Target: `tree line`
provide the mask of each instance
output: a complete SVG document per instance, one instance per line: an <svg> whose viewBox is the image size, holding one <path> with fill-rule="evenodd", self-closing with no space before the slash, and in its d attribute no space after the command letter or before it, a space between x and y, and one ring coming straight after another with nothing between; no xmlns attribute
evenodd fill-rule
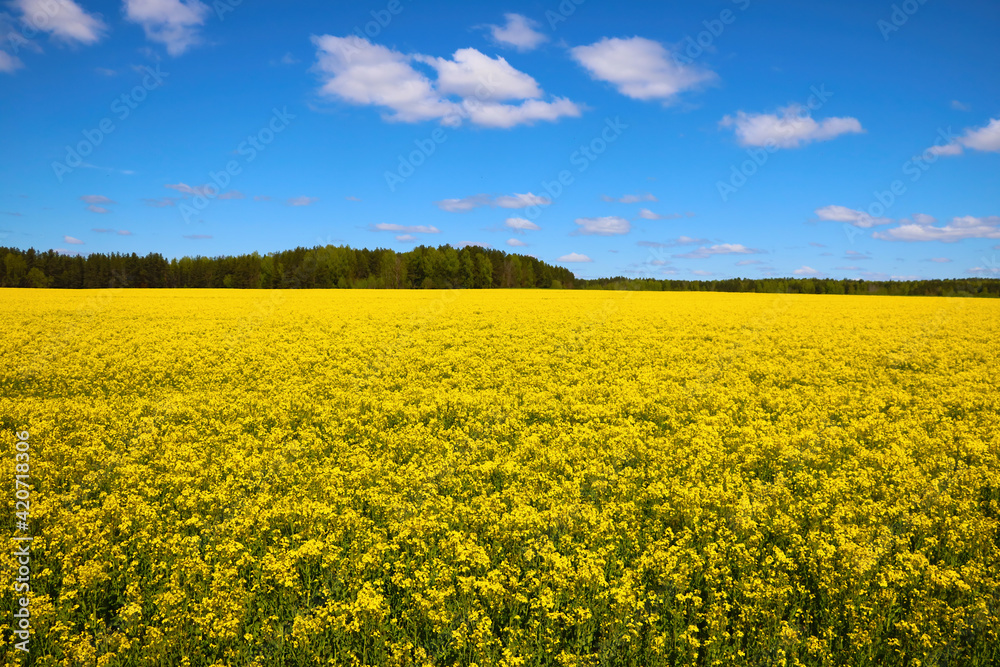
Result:
<svg viewBox="0 0 1000 667"><path fill-rule="evenodd" d="M578 280L570 270L531 257L478 246L419 246L408 252L396 252L390 249L360 249L328 245L264 254L212 257L196 256L168 260L157 252L146 255L93 253L86 256L0 247L3 262L0 287L98 288L119 287L165 288L240 288L244 289L353 288L407 289L466 288L538 288L647 291L693 291L916 296L959 296L1000 297L1000 280L980 278L889 281L818 278L736 278L717 280L683 280L616 277Z"/></svg>
<svg viewBox="0 0 1000 667"><path fill-rule="evenodd" d="M85 256L0 247L3 269L0 285L10 287L97 288L120 287L162 288L371 288L392 289L415 288L573 288L575 275L566 268L550 265L535 258L477 246L455 248L448 245L437 247L419 246L408 252L396 252L390 249L356 249L345 246L327 245L272 253L214 257L195 256L168 260L158 253L145 255L92 253Z"/></svg>

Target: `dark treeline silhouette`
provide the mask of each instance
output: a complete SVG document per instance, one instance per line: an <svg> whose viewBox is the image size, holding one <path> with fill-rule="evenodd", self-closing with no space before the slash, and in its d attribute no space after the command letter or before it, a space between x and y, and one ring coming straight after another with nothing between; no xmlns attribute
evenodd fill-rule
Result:
<svg viewBox="0 0 1000 667"><path fill-rule="evenodd" d="M171 288L550 288L573 288L574 276L568 269L550 265L534 258L476 246L459 248L419 246L408 252L398 253L390 249L370 250L328 245L270 253L209 258L200 256L168 260L156 252L146 255L93 253L86 256L69 256L51 251L41 252L0 247L3 269L0 285L10 287L99 288L116 287Z"/></svg>
<svg viewBox="0 0 1000 667"><path fill-rule="evenodd" d="M977 278L940 280L885 281L818 278L736 278L720 280L663 280L621 277L580 280L567 268L549 265L535 258L477 246L459 248L419 246L401 254L390 249L370 250L328 245L271 253L209 258L200 256L168 260L156 252L147 255L94 253L84 256L0 247L0 287L104 288L109 287L180 288L426 288L555 288L601 290L747 292L776 293L1000 297L1000 280Z"/></svg>

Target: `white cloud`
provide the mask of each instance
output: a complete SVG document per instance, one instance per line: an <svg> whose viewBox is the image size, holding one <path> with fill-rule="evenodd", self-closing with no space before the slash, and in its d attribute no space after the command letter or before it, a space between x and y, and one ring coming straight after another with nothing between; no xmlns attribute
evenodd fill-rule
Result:
<svg viewBox="0 0 1000 667"><path fill-rule="evenodd" d="M511 238L506 241L507 245L515 247L525 247L528 245L527 243L515 238Z"/></svg>
<svg viewBox="0 0 1000 667"><path fill-rule="evenodd" d="M695 269L697 270L690 270L690 273L702 277L706 277L714 275L714 272L709 271L705 270Z"/></svg>
<svg viewBox="0 0 1000 667"><path fill-rule="evenodd" d="M576 218L575 223L580 226L575 233L586 235L614 235L627 234L630 230L630 222L624 218L617 216L603 216L605 217L587 218Z"/></svg>
<svg viewBox="0 0 1000 667"><path fill-rule="evenodd" d="M961 145L957 144L935 145L926 150L932 155L937 156L950 156L959 155L963 153Z"/></svg>
<svg viewBox="0 0 1000 667"><path fill-rule="evenodd" d="M0 72L12 73L23 66L23 62L15 56L13 56L4 51L0 50Z"/></svg>
<svg viewBox="0 0 1000 667"><path fill-rule="evenodd" d="M593 260L585 255L574 252L557 258L556 262L569 263L575 263L592 262Z"/></svg>
<svg viewBox="0 0 1000 667"><path fill-rule="evenodd" d="M504 208L513 209L526 208L532 206L546 206L552 204L551 200L543 196L539 196L529 192L525 194L506 195L498 197L495 201L496 205Z"/></svg>
<svg viewBox="0 0 1000 667"><path fill-rule="evenodd" d="M79 198L85 203L92 204L112 204L117 203L105 196L99 195L84 195Z"/></svg>
<svg viewBox="0 0 1000 667"><path fill-rule="evenodd" d="M216 188L209 184L198 186L191 186L181 182L176 184L165 184L164 187L173 189L183 194L191 196L197 196L210 197L214 196L217 192Z"/></svg>
<svg viewBox="0 0 1000 667"><path fill-rule="evenodd" d="M948 144L932 146L925 151L937 156L951 156L963 154L963 147L984 152L1000 152L1000 118L991 119L986 126L979 128L967 128L964 134Z"/></svg>
<svg viewBox="0 0 1000 667"><path fill-rule="evenodd" d="M217 198L220 200L228 200L245 199L245 195L241 192L236 190L232 190L219 194Z"/></svg>
<svg viewBox="0 0 1000 667"><path fill-rule="evenodd" d="M524 218L516 217L512 217L507 219L504 223L506 227L520 231L529 230L536 231L540 229L538 225Z"/></svg>
<svg viewBox="0 0 1000 667"><path fill-rule="evenodd" d="M622 94L635 99L644 100L660 99L669 104L679 93L715 79L716 75L708 69L679 63L661 43L641 37L626 38L605 38L591 45L574 47L570 51L571 57L586 69L592 78L610 83Z"/></svg>
<svg viewBox="0 0 1000 667"><path fill-rule="evenodd" d="M157 199L149 198L144 198L143 201L149 206L155 208L163 208L177 205L175 204L176 198L165 197Z"/></svg>
<svg viewBox="0 0 1000 667"><path fill-rule="evenodd" d="M929 241L952 242L973 238L996 239L1000 238L1000 216L977 217L971 216L954 217L947 224L940 226L913 223L900 225L882 232L875 233L874 237L879 239L893 241Z"/></svg>
<svg viewBox="0 0 1000 667"><path fill-rule="evenodd" d="M762 264L763 262L759 260L743 260L736 263L736 266L746 266Z"/></svg>
<svg viewBox="0 0 1000 667"><path fill-rule="evenodd" d="M802 267L793 271L793 275L808 277L817 277L823 274L819 271L809 266L803 265Z"/></svg>
<svg viewBox="0 0 1000 667"><path fill-rule="evenodd" d="M199 0L125 0L125 14L126 18L142 27L148 39L165 45L169 55L176 56L183 54L186 50L200 41L198 30L206 21L211 9Z"/></svg>
<svg viewBox="0 0 1000 667"><path fill-rule="evenodd" d="M436 90L443 95L455 95L462 98L490 99L495 101L532 99L541 97L543 93L537 82L530 76L513 68L503 57L491 58L473 48L466 48L455 51L452 60L417 55L413 59L432 66L438 73Z"/></svg>
<svg viewBox="0 0 1000 667"><path fill-rule="evenodd" d="M23 13L22 19L34 29L51 33L53 37L69 42L75 42L88 45L98 42L108 30L106 24L98 17L87 13L73 0L15 0L13 5Z"/></svg>
<svg viewBox="0 0 1000 667"><path fill-rule="evenodd" d="M441 209L450 212L465 212L470 211L478 207L491 205L491 200L489 196L481 194L463 198L456 198L444 199L434 203Z"/></svg>
<svg viewBox="0 0 1000 667"><path fill-rule="evenodd" d="M345 200L354 202L358 202L362 201L362 199L355 196L347 196L346 195Z"/></svg>
<svg viewBox="0 0 1000 667"><path fill-rule="evenodd" d="M747 247L741 244L732 244L727 243L708 246L703 246L691 252L677 255L673 257L689 259L704 259L716 255L739 254L759 254L764 251Z"/></svg>
<svg viewBox="0 0 1000 667"><path fill-rule="evenodd" d="M642 194L626 194L619 198L611 197L606 195L602 195L602 200L608 202L613 202L629 204L642 202L643 201L658 201L656 197L649 193L644 193Z"/></svg>
<svg viewBox="0 0 1000 667"><path fill-rule="evenodd" d="M514 13L507 13L503 15L507 22L504 26L493 25L489 26L493 39L501 44L513 46L519 51L529 51L535 49L542 43L547 41L548 37L534 29L539 26L537 22L522 15Z"/></svg>
<svg viewBox="0 0 1000 667"><path fill-rule="evenodd" d="M738 111L735 117L727 115L720 122L721 127L733 127L739 143L744 146L775 146L781 148L797 148L816 141L826 141L847 133L860 133L865 132L858 120L852 117L833 117L824 119L819 122L811 118L808 110L800 105L793 104L778 110L778 114L760 114Z"/></svg>
<svg viewBox="0 0 1000 667"><path fill-rule="evenodd" d="M929 261L937 263L949 263L953 261L952 259L948 258L941 257L938 257L934 258L930 258L930 260Z"/></svg>
<svg viewBox="0 0 1000 667"><path fill-rule="evenodd" d="M965 147L981 151L1000 152L1000 118L995 119L991 119L987 126L977 129L971 129L967 130L965 136L959 140Z"/></svg>
<svg viewBox="0 0 1000 667"><path fill-rule="evenodd" d="M639 211L639 217L648 220L661 220L682 218L682 215L678 213L670 214L658 214L647 208L644 208Z"/></svg>
<svg viewBox="0 0 1000 667"><path fill-rule="evenodd" d="M502 208L514 209L527 208L533 206L546 206L552 204L551 200L543 196L539 196L529 192L524 194L503 195L493 198L484 194L480 194L467 197L446 199L435 202L438 207L449 212L467 212L479 207L489 206L493 207L498 206Z"/></svg>
<svg viewBox="0 0 1000 667"><path fill-rule="evenodd" d="M71 236L65 235L64 238L64 242L69 244L76 245L83 245L84 243L83 241L77 238Z"/></svg>
<svg viewBox="0 0 1000 667"><path fill-rule="evenodd" d="M992 266L988 267L974 267L967 270L966 273L976 275L985 275L987 276L1000 275L1000 267L996 266Z"/></svg>
<svg viewBox="0 0 1000 667"><path fill-rule="evenodd" d="M318 199L320 198L303 196L289 198L286 202L287 205L294 207L308 206L320 200Z"/></svg>
<svg viewBox="0 0 1000 667"><path fill-rule="evenodd" d="M970 107L957 100L953 100L951 103L951 107L956 110L963 111L969 111Z"/></svg>
<svg viewBox="0 0 1000 667"><path fill-rule="evenodd" d="M852 209L838 205L830 205L814 210L820 220L847 223L860 228L868 228L879 225L891 224L894 220L882 217L876 218L863 211Z"/></svg>
<svg viewBox="0 0 1000 667"><path fill-rule="evenodd" d="M411 242L416 241L417 237L410 234L404 234L402 235L398 235L395 237L397 241L404 242Z"/></svg>
<svg viewBox="0 0 1000 667"><path fill-rule="evenodd" d="M580 116L580 108L568 99L556 98L550 102L542 100L543 92L532 77L512 67L501 57L491 58L472 48L458 49L450 60L418 54L406 55L356 36L340 37L327 35L312 38L317 50L317 70L324 76L320 93L355 104L379 106L390 110L384 117L387 121L414 122L437 120L443 125L458 126L465 118L478 126L508 128L541 120L553 121L564 116ZM437 81L432 81L412 66L412 61L429 65L437 72ZM501 104L501 100L525 100L519 104Z"/></svg>
<svg viewBox="0 0 1000 667"><path fill-rule="evenodd" d="M410 226L386 223L379 223L372 226L372 230L381 231L399 232L407 234L426 233L440 233L439 229L433 226L426 226L422 225Z"/></svg>
<svg viewBox="0 0 1000 667"><path fill-rule="evenodd" d="M556 98L549 102L538 100L527 100L518 105L503 104L473 100L463 100L462 108L472 123L486 127L506 129L522 124L530 125L539 120L554 121L561 117L579 117L581 113L580 108L567 98Z"/></svg>
<svg viewBox="0 0 1000 667"><path fill-rule="evenodd" d="M99 214L106 214L110 212L109 209L99 206L94 205L90 205L86 208L91 212Z"/></svg>

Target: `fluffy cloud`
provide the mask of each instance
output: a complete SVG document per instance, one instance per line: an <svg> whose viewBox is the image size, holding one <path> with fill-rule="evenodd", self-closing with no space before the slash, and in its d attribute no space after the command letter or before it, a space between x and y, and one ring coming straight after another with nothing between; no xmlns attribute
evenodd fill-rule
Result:
<svg viewBox="0 0 1000 667"><path fill-rule="evenodd" d="M64 238L64 242L68 244L77 245L83 245L85 242L77 238L71 236L65 235Z"/></svg>
<svg viewBox="0 0 1000 667"><path fill-rule="evenodd" d="M865 132L859 121L852 117L831 117L818 122L810 116L808 110L800 105L794 104L778 110L778 114L760 114L738 111L735 117L726 115L720 122L720 126L734 129L738 142L744 146L775 146L779 148L797 148L816 141L827 141L843 134Z"/></svg>
<svg viewBox="0 0 1000 667"><path fill-rule="evenodd" d="M870 228L879 225L891 224L894 220L882 217L876 218L863 211L848 208L843 206L835 205L830 205L814 210L819 219L825 221L844 222L860 228Z"/></svg>
<svg viewBox="0 0 1000 667"><path fill-rule="evenodd" d="M508 128L541 120L553 121L564 116L580 116L580 108L568 99L556 98L551 101L542 101L543 91L532 77L512 67L501 57L491 58L472 48L458 49L450 60L418 54L406 55L356 36L340 37L327 35L312 38L317 49L317 69L324 78L320 93L354 104L378 106L387 109L386 120L401 122L436 120L445 125L458 126L465 118L477 125L496 128ZM436 71L437 79L433 81L412 66L413 61L428 65ZM502 104L506 100L524 100L519 104Z"/></svg>
<svg viewBox="0 0 1000 667"><path fill-rule="evenodd" d="M402 234L395 237L396 240L402 242L413 242L417 240L416 236L409 234Z"/></svg>
<svg viewBox="0 0 1000 667"><path fill-rule="evenodd" d="M575 233L586 235L616 235L627 234L630 230L630 222L624 218L617 216L603 216L605 217L587 218L578 218L574 221L579 227Z"/></svg>
<svg viewBox="0 0 1000 667"><path fill-rule="evenodd" d="M540 25L535 21L519 14L513 13L505 13L504 17L507 23L503 26L489 25L491 36L500 44L513 46L519 51L531 51L547 40L547 36L534 29Z"/></svg>
<svg viewBox="0 0 1000 667"><path fill-rule="evenodd" d="M513 217L507 219L504 223L506 227L516 230L521 231L531 230L536 231L540 229L538 225L524 218L517 217Z"/></svg>
<svg viewBox="0 0 1000 667"><path fill-rule="evenodd" d="M953 143L932 146L926 150L933 155L939 155L952 156L962 154L964 148L987 152L1000 152L1000 118L991 119L986 126L979 128L967 128L964 135L960 136Z"/></svg>
<svg viewBox="0 0 1000 667"><path fill-rule="evenodd" d="M34 29L50 33L53 37L70 43L93 44L100 40L107 31L107 26L99 17L86 13L74 0L15 0L12 5L22 12L22 19Z"/></svg>
<svg viewBox="0 0 1000 667"><path fill-rule="evenodd" d="M556 262L569 263L577 263L592 262L593 260L585 255L574 252L557 258Z"/></svg>
<svg viewBox="0 0 1000 667"><path fill-rule="evenodd" d="M472 48L458 49L453 56L453 60L423 56L414 56L415 60L432 66L437 72L436 90L443 95L453 95L463 98L487 98L498 101L515 99L519 100L542 97L542 91L537 82L530 76L511 67L503 57L493 59Z"/></svg>
<svg viewBox="0 0 1000 667"><path fill-rule="evenodd" d="M379 223L370 227L376 231L383 231L398 232L407 234L426 233L440 233L439 229L433 226L423 226L425 225L409 226L386 223Z"/></svg>
<svg viewBox="0 0 1000 667"><path fill-rule="evenodd" d="M585 68L593 79L607 82L615 86L620 93L632 98L642 100L661 100L665 103L671 103L680 92L694 88L715 78L714 72L704 68L679 63L661 43L641 37L626 38L605 38L591 45L575 47L569 50L572 58Z"/></svg>
<svg viewBox="0 0 1000 667"><path fill-rule="evenodd" d="M508 246L517 247L526 247L528 244L518 239L514 238L509 238L506 242Z"/></svg>
<svg viewBox="0 0 1000 667"><path fill-rule="evenodd" d="M954 217L946 224L942 226L935 226L929 223L921 224L915 221L902 221L900 225L874 234L875 238L892 241L929 241L952 242L972 238L995 239L1000 238L1000 216L977 217L971 216Z"/></svg>
<svg viewBox="0 0 1000 667"><path fill-rule="evenodd" d="M292 197L285 201L288 206L297 207L308 206L320 200L318 199L320 198L304 196L297 197Z"/></svg>
<svg viewBox="0 0 1000 667"><path fill-rule="evenodd" d="M206 22L211 8L198 0L125 0L125 14L126 18L142 27L148 39L165 45L169 55L176 56L183 54L186 50L200 41L199 28Z"/></svg>
<svg viewBox="0 0 1000 667"><path fill-rule="evenodd" d="M626 194L619 198L611 197L606 195L602 195L602 200L606 202L613 202L629 204L642 202L643 201L658 201L656 197L648 192L643 194Z"/></svg>
<svg viewBox="0 0 1000 667"><path fill-rule="evenodd" d="M757 249L749 248L741 244L731 244L728 243L709 246L703 246L691 252L677 255L673 257L689 259L704 259L716 255L739 254L761 254L763 251Z"/></svg>
<svg viewBox="0 0 1000 667"><path fill-rule="evenodd" d="M539 196L529 192L524 194L504 195L494 198L484 194L480 194L463 198L454 198L441 200L434 203L441 209L450 212L467 212L479 207L489 206L493 207L498 206L502 208L513 209L527 208L533 206L546 206L552 204L551 200L543 196Z"/></svg>
<svg viewBox="0 0 1000 667"><path fill-rule="evenodd" d="M798 269L793 270L793 274L797 276L808 277L817 277L822 275L822 273L815 269L808 266L804 265Z"/></svg>

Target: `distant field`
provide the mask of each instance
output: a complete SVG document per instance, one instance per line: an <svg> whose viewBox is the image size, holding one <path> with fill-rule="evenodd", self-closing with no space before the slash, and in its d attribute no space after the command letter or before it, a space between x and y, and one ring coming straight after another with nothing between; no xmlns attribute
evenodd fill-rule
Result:
<svg viewBox="0 0 1000 667"><path fill-rule="evenodd" d="M0 289L2 373L0 398L3 520L13 526L15 432L30 430L32 498L32 649L26 660L10 647L16 561L9 548L0 557L0 629L5 665L996 665L1000 658L1000 300L743 294L534 291L277 291L185 290L37 291Z"/></svg>

